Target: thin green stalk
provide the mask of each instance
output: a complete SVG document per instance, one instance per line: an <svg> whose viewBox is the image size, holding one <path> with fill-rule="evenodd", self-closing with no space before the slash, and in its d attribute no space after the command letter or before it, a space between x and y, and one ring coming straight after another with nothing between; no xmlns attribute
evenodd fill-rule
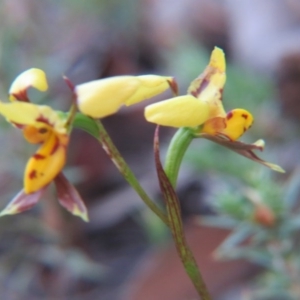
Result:
<svg viewBox="0 0 300 300"><path fill-rule="evenodd" d="M189 247L186 240L182 222L180 205L179 200L172 184L170 180L164 170L162 166L160 160L159 147L158 126L155 133L154 148L156 167L160 186L164 199L166 203L167 211L171 231L175 244L179 257L180 257L186 272L189 277L202 300L211 300L211 298L207 288L192 252Z"/></svg>
<svg viewBox="0 0 300 300"><path fill-rule="evenodd" d="M110 137L101 122L97 119L96 123L98 127L99 133L98 141L102 144L103 148L125 179L133 188L141 198L148 207L168 226L169 226L168 220L166 215L156 203L150 198L142 187L132 171L127 164L110 138Z"/></svg>
<svg viewBox="0 0 300 300"><path fill-rule="evenodd" d="M167 152L165 164L164 169L173 187L176 187L179 170L185 153L188 147L194 138L194 133L192 128L185 127L178 129L178 130L173 137L170 144Z"/></svg>

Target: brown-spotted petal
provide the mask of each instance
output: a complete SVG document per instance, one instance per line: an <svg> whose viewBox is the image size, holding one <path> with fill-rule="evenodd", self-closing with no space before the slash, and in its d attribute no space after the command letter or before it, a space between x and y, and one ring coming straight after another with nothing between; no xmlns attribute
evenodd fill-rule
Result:
<svg viewBox="0 0 300 300"><path fill-rule="evenodd" d="M0 216L9 215L20 213L30 209L40 200L45 190L45 188L44 188L30 194L26 194L23 189L16 195L4 209L0 212Z"/></svg>
<svg viewBox="0 0 300 300"><path fill-rule="evenodd" d="M56 185L58 200L61 205L67 210L71 213L76 216L78 216L88 223L89 220L87 210L87 209L80 195L76 189L67 179L63 174L64 173L59 173L57 177L54 180L55 185Z"/></svg>
<svg viewBox="0 0 300 300"><path fill-rule="evenodd" d="M262 151L264 148L264 144L263 140L259 140L252 144L248 144L238 141L232 141L222 136L219 136L215 135L215 136L204 133L202 133L198 135L198 136L212 141L233 151L247 158L263 165L273 170L278 172L285 173L285 171L279 166L275 164L265 161L257 156L253 151L254 150L258 150Z"/></svg>
<svg viewBox="0 0 300 300"><path fill-rule="evenodd" d="M45 186L49 184L59 173L65 165L66 157L66 147L68 138L69 137L65 136L65 141L63 136L58 136L52 131L49 135L47 139L40 147L37 151L28 161L25 169L24 178L24 188L25 192L29 194L36 191Z"/></svg>

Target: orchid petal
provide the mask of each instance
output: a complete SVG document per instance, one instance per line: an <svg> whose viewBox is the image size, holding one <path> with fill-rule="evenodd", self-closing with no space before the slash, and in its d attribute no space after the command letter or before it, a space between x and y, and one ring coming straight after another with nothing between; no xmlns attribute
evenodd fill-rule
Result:
<svg viewBox="0 0 300 300"><path fill-rule="evenodd" d="M20 213L30 209L31 208L40 200L42 196L45 191L45 189L40 189L33 193L28 194L21 190L10 202L0 213L0 216L9 215Z"/></svg>
<svg viewBox="0 0 300 300"><path fill-rule="evenodd" d="M253 123L253 116L247 111L243 109L235 109L229 112L228 112L225 118L219 117L213 118L205 122L201 132L213 135L223 135L232 140L237 140L241 136L250 128Z"/></svg>
<svg viewBox="0 0 300 300"><path fill-rule="evenodd" d="M41 124L37 124L41 126L36 126L28 125L23 128L23 133L24 137L29 143L36 144L45 142L49 137L52 133L52 128L43 123Z"/></svg>
<svg viewBox="0 0 300 300"><path fill-rule="evenodd" d="M211 119L210 119L204 123L203 127L201 130L202 133L206 133L208 134L215 135L223 131L226 127L226 121L224 117L216 117Z"/></svg>
<svg viewBox="0 0 300 300"><path fill-rule="evenodd" d="M75 188L67 179L63 174L64 173L59 173L57 177L54 180L56 186L58 198L58 200L62 206L75 216L78 216L88 223L89 220L87 210L87 209L81 197L78 192Z"/></svg>
<svg viewBox="0 0 300 300"><path fill-rule="evenodd" d="M217 69L221 72L225 72L226 66L225 56L223 51L222 49L218 47L214 47L214 49L212 52L209 64L210 67Z"/></svg>
<svg viewBox="0 0 300 300"><path fill-rule="evenodd" d="M0 113L10 122L11 122L22 125L33 125L37 122L36 121L40 115L39 106L30 103L20 102L6 103L0 102Z"/></svg>
<svg viewBox="0 0 300 300"><path fill-rule="evenodd" d="M172 77L168 77L153 75L144 75L142 76L137 76L137 77L139 81L139 85L138 89L136 89L135 93L125 102L126 106L129 106L140 102L144 100L149 99L159 94L160 94L166 90L170 87L171 83L174 79Z"/></svg>
<svg viewBox="0 0 300 300"><path fill-rule="evenodd" d="M211 55L209 64L201 75L193 81L190 85L188 89L188 93L201 100L207 102L210 106L210 117L226 116L222 102L223 88L225 84L226 78L225 70L226 66L225 56L223 51L219 48L215 47Z"/></svg>
<svg viewBox="0 0 300 300"><path fill-rule="evenodd" d="M36 68L32 68L26 71L25 71L18 76L17 77L12 84L9 91L10 99L12 101L16 100L23 101L28 101L27 94L27 89L31 87L33 87L41 91L46 91L48 88L47 80L46 78L46 74L41 70Z"/></svg>
<svg viewBox="0 0 300 300"><path fill-rule="evenodd" d="M123 104L131 105L142 101L157 95L161 93L170 87L169 82L173 81L173 78L153 75L146 75L144 76L119 76L97 80L78 85L76 86L75 91L77 98L78 109L84 114L94 118L101 118L117 112Z"/></svg>
<svg viewBox="0 0 300 300"><path fill-rule="evenodd" d="M34 155L30 158L28 162L25 170L24 181L24 189L27 194L32 193L42 188L51 182L58 174L61 170L65 164L66 156L66 148L68 137L58 137L53 131L49 137L42 145Z"/></svg>
<svg viewBox="0 0 300 300"><path fill-rule="evenodd" d="M203 102L194 97L190 95L184 95L186 96L181 96L155 103L150 105L145 108L145 117L147 121L160 125L175 127L191 127L198 126L202 124L208 119L209 115L209 105L205 102Z"/></svg>
<svg viewBox="0 0 300 300"><path fill-rule="evenodd" d="M247 111L243 109L234 109L227 114L226 119L226 128L223 129L221 133L228 137L228 138L232 140L236 140L244 134L252 125L254 120L252 114Z"/></svg>
<svg viewBox="0 0 300 300"><path fill-rule="evenodd" d="M279 166L275 164L265 161L257 156L253 151L254 150L258 150L262 151L264 148L264 144L263 140L259 140L252 144L248 144L241 142L237 141L233 141L226 139L222 136L214 136L206 133L202 133L198 135L198 136L212 141L233 151L249 159L259 163L273 170L281 173L285 173L284 169L283 169Z"/></svg>
<svg viewBox="0 0 300 300"><path fill-rule="evenodd" d="M66 133L65 122L64 118L57 112L52 109L51 107L43 105L36 105L31 103L23 102L16 101L11 103L5 103L0 101L0 113L10 122L18 126L31 125L39 128L45 126L45 125L53 127L56 132L62 134Z"/></svg>

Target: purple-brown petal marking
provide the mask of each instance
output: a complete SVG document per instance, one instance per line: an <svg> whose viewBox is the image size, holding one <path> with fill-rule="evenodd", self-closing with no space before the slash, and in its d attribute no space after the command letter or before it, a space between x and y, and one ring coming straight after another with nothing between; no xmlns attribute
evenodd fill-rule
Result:
<svg viewBox="0 0 300 300"><path fill-rule="evenodd" d="M37 119L36 117L36 121L39 122L44 123L52 127L52 125L47 118L42 115L40 115Z"/></svg>
<svg viewBox="0 0 300 300"><path fill-rule="evenodd" d="M198 97L203 90L205 90L205 89L208 85L209 84L209 80L205 78L204 78L201 83L199 87L194 91L191 92L191 95L195 96L193 97Z"/></svg>
<svg viewBox="0 0 300 300"><path fill-rule="evenodd" d="M48 132L48 129L46 128L41 128L37 131L39 131L39 133L44 134Z"/></svg>
<svg viewBox="0 0 300 300"><path fill-rule="evenodd" d="M228 112L227 117L226 115L227 120L229 120L233 117L233 113L232 112Z"/></svg>
<svg viewBox="0 0 300 300"><path fill-rule="evenodd" d="M50 153L50 155L53 155L57 150L59 146L59 140L57 136L55 138L55 143Z"/></svg>
<svg viewBox="0 0 300 300"><path fill-rule="evenodd" d="M29 178L32 179L37 178L37 174L36 170L32 170L29 174Z"/></svg>
<svg viewBox="0 0 300 300"><path fill-rule="evenodd" d="M37 160L42 160L46 158L45 156L37 153L32 156Z"/></svg>

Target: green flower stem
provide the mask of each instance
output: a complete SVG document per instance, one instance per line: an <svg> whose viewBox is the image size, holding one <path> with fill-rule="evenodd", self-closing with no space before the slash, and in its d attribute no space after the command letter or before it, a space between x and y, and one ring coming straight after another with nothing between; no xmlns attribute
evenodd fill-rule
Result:
<svg viewBox="0 0 300 300"><path fill-rule="evenodd" d="M157 206L153 200L149 198L149 197L145 191L141 186L139 182L132 171L127 164L113 143L104 127L101 122L97 119L96 123L98 127L99 133L98 141L102 144L103 148L125 179L133 188L141 198L148 207L169 227L168 219L166 215L159 206Z"/></svg>
<svg viewBox="0 0 300 300"><path fill-rule="evenodd" d="M202 300L211 300L211 298L194 256L187 243L185 236L181 215L180 203L174 188L170 180L164 170L160 161L159 144L159 138L158 134L159 130L158 126L155 133L154 144L154 148L156 167L160 186L164 199L166 203L167 211L171 231L175 244L177 252L182 262L186 272L193 284L199 295ZM181 157L184 155L182 153ZM177 170L180 168L178 166Z"/></svg>
<svg viewBox="0 0 300 300"><path fill-rule="evenodd" d="M176 132L172 139L167 152L165 164L164 169L171 183L174 188L176 187L179 170L185 153L188 147L194 138L194 132L192 128L186 127L182 127Z"/></svg>

